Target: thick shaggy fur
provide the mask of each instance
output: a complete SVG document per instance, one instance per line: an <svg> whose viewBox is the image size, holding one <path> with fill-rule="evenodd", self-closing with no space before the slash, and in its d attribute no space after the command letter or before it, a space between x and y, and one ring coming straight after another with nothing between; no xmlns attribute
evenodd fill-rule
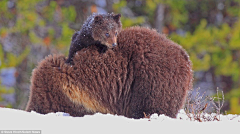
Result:
<svg viewBox="0 0 240 134"><path fill-rule="evenodd" d="M79 51L84 48L88 47L91 45L95 45L98 47L98 51L100 52L104 52L109 48L115 47L117 44L117 36L120 31L121 31L122 27L122 25L120 19L121 15L120 14L114 15L113 13L111 14L94 14L90 15L83 25L80 31L77 32L73 35L71 45L69 50L69 54L68 58L66 62L66 63L75 64L73 63L72 63L72 59L77 51Z"/></svg>
<svg viewBox="0 0 240 134"><path fill-rule="evenodd" d="M188 55L184 49L161 34L158 34L155 30L151 30L146 28L134 27L123 30L119 35L118 40L118 45L116 48L107 50L105 53L99 53L96 46L94 45L77 52L73 60L75 64L73 65L66 64L64 56L53 55L49 56L39 63L38 67L33 71L32 76L31 92L29 101L26 110L29 111L33 110L40 113L56 112L60 111L68 113L73 116L82 116L86 114L93 114L97 112L123 115L130 118L143 118L144 114L149 115L154 113L163 114L174 118L184 103L186 96L188 90L192 88L192 66Z"/></svg>

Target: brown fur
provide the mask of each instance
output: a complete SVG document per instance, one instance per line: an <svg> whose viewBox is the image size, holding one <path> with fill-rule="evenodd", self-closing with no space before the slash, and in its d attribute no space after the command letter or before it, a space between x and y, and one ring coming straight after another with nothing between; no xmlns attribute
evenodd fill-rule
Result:
<svg viewBox="0 0 240 134"><path fill-rule="evenodd" d="M192 86L192 66L188 56L184 49L161 34L158 34L155 30L151 30L146 28L134 27L123 30L118 37L118 47L108 50L104 53L99 53L96 46L94 45L77 52L73 59L74 65L65 64L65 57L56 55L50 56L43 60L33 72L30 98L26 110L29 111L33 110L40 113L44 113L60 111L68 113L73 116L82 116L86 114L93 114L97 112L123 115L130 118L141 118L145 115L149 115L154 113L163 114L171 117L175 117L179 110L183 106L187 92Z"/></svg>
<svg viewBox="0 0 240 134"><path fill-rule="evenodd" d="M67 58L66 63L75 64L73 63L72 63L72 59L77 51L79 51L84 48L88 47L92 45L96 45L98 48L99 52L105 52L108 48L112 48L116 46L117 44L117 37L118 33L122 30L122 25L120 19L121 15L120 14L114 15L113 13L109 14L95 14L95 13L88 17L88 18L83 25L80 31L76 32L72 37L72 40L71 45L69 51L68 60Z"/></svg>

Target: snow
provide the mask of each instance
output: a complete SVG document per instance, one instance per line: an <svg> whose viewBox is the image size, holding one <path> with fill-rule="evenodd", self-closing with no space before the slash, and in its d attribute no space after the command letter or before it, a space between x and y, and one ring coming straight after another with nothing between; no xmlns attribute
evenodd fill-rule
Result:
<svg viewBox="0 0 240 134"><path fill-rule="evenodd" d="M195 134L212 133L216 134L223 133L228 133L235 134L239 133L240 117L236 115L220 115L220 121L200 122L195 121L191 121L182 109L175 120L166 116L162 115L153 114L148 120L147 118L141 119L132 119L121 116L116 115L106 114L97 113L93 115L87 115L83 117L72 117L68 115L70 114L60 112L54 113L50 113L45 115L34 112L25 112L25 111L7 108L0 108L0 130L41 130L41 134L73 134L88 133L97 134L102 133L106 134L125 133L130 133L135 134L142 133L146 134L163 133L169 134L174 133Z"/></svg>

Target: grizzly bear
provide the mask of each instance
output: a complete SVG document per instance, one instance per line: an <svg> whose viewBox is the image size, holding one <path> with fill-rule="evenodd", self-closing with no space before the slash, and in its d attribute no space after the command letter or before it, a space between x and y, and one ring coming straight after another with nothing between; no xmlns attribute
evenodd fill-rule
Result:
<svg viewBox="0 0 240 134"><path fill-rule="evenodd" d="M192 87L192 65L188 55L184 49L179 45L170 40L166 36L148 28L132 27L124 30L119 33L117 40L118 45L114 48L109 50L104 53L100 53L96 45L92 45L77 52L73 58L74 65L66 64L66 58L62 55L51 55L42 60L32 73L30 97L26 110L30 111L32 110L44 114L51 112L63 112L68 113L72 116L82 116L88 114L93 114L97 112L115 114L137 119L155 113L160 114L164 114L170 117L175 118L178 112L184 104L187 93Z"/></svg>
<svg viewBox="0 0 240 134"><path fill-rule="evenodd" d="M112 48L116 46L117 44L117 36L120 31L121 31L122 27L122 25L120 19L121 15L120 14L114 15L113 13L109 14L97 14L95 13L90 16L87 19L83 25L80 31L77 32L73 35L72 40L69 51L69 55L67 60L66 63L68 63L73 64L72 59L75 53L80 50L91 45L95 45L99 48L99 52L105 52L108 48Z"/></svg>

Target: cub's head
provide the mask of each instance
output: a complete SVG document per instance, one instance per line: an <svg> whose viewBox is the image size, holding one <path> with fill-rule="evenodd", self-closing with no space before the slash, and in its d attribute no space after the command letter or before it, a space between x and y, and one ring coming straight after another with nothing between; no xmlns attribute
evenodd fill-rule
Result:
<svg viewBox="0 0 240 134"><path fill-rule="evenodd" d="M105 14L107 15L102 14L98 14L94 16L94 18L92 26L92 37L93 37L95 41L97 41L101 42L101 44L105 45L109 48L112 48L116 46L117 44L117 37L122 28L122 25L120 20L121 14L114 15L113 13L109 14Z"/></svg>

